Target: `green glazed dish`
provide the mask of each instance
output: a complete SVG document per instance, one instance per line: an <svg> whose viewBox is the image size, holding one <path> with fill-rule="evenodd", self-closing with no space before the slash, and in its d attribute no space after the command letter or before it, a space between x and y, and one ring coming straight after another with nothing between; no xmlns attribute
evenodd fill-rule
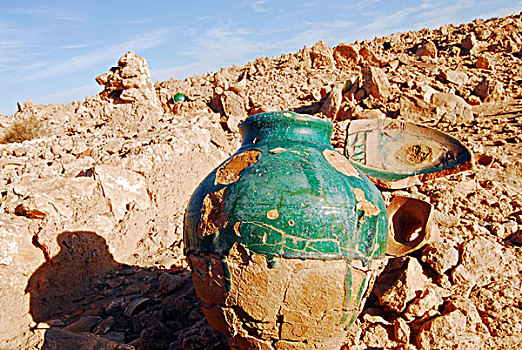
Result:
<svg viewBox="0 0 522 350"><path fill-rule="evenodd" d="M358 309L373 282L376 263L382 261L385 252L388 232L387 210L381 194L372 182L348 160L331 147L330 142L333 127L330 122L316 117L288 112L269 112L251 116L241 124L240 131L243 141L240 149L204 179L192 196L185 215L184 234L185 251L194 273L194 284L204 306L203 310L212 326L233 338L238 336L228 332L226 324L232 322L228 319L218 321L209 319L232 305L226 305L235 287L233 268L238 266L230 255L240 247L246 256L266 259L266 269L285 269L288 261L324 261L328 266L336 261L343 263L344 287L337 293L342 295L344 306L351 305ZM353 322L358 312L346 309L336 322L345 329ZM259 342L266 338L273 344L277 337L268 333L259 335ZM216 291L210 298L206 293L217 284L223 284L222 291ZM284 319L284 315L277 314L278 320ZM215 300L215 293L224 295ZM264 283L275 283L268 278ZM216 277L222 269L223 276ZM304 342L311 344L313 338ZM312 285L308 288L320 288Z"/></svg>

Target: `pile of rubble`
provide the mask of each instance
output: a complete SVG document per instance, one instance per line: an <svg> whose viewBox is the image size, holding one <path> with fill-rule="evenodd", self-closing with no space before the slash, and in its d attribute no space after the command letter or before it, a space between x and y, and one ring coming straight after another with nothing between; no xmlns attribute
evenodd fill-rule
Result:
<svg viewBox="0 0 522 350"><path fill-rule="evenodd" d="M209 328L199 308L182 250L182 222L185 205L198 182L239 147L238 124L250 114L275 110L292 110L331 119L335 125L334 145L342 154L349 120L365 118L397 118L435 127L460 139L476 154L477 168L394 192L431 202L442 239L404 257L390 258L355 326L349 330L350 340L344 349L443 349L452 348L493 349L516 348L522 341L522 278L522 147L522 64L522 16L518 15L395 35L331 48L321 41L296 53L272 58L260 57L244 66L234 66L180 81L173 79L152 84L145 59L130 52L121 57L117 66L95 80L105 88L100 94L65 105L35 105L30 101L19 105L19 111L10 117L0 115L0 137L16 123L34 117L43 124L42 138L0 145L0 305L0 348L13 349L27 348L62 349L95 348L110 349L227 349L223 337ZM174 98L179 92L188 97L184 102Z"/></svg>

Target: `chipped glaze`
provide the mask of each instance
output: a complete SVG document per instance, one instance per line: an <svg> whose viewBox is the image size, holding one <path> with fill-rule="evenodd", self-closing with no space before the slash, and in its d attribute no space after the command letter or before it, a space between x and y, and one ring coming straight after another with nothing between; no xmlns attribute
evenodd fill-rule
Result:
<svg viewBox="0 0 522 350"><path fill-rule="evenodd" d="M234 306L240 304L243 311L255 318L257 304L245 306L243 301L229 297L237 288L255 289L256 284L279 285L274 279L283 276L312 281L315 277L292 273L284 269L295 269L294 261L306 271L317 271L307 267L313 261L322 261L325 277L331 268L340 279L332 277L331 284L340 286L334 295L325 298L341 298L343 302L330 304L331 309L325 309L320 312L334 315L335 323L321 326L323 337L333 327L343 331L353 322L372 284L384 256L388 231L387 211L380 193L370 180L330 145L332 126L330 122L314 117L288 112L271 112L250 116L240 127L243 143L241 148L206 178L193 194L185 215L184 237L185 251L194 273L194 283L209 323L232 338L241 338L241 315L237 315ZM295 319L295 315L289 311L261 321L278 328L294 319L291 327L310 327L310 335L315 324ZM259 280L245 281L234 270L247 268L237 265L237 251L241 251L247 264L258 263ZM310 296L320 289L313 283L305 283L303 293ZM270 332L271 343L278 342ZM321 340L305 339L308 344ZM240 294L236 298L250 298ZM265 303L279 303L275 299ZM279 310L285 310L285 305L280 305ZM284 304L294 301L284 299Z"/></svg>

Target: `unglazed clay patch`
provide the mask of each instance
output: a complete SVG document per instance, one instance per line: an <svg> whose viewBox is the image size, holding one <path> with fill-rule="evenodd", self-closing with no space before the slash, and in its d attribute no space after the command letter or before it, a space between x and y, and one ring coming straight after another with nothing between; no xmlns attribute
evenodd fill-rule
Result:
<svg viewBox="0 0 522 350"><path fill-rule="evenodd" d="M277 209L272 209L267 212L267 217L272 220L274 220L278 218L279 217L279 213Z"/></svg>
<svg viewBox="0 0 522 350"><path fill-rule="evenodd" d="M276 148L269 150L269 153L273 154L277 154L282 153L287 151L287 149L282 147L276 147Z"/></svg>
<svg viewBox="0 0 522 350"><path fill-rule="evenodd" d="M377 270L374 266L365 269L360 261L349 262L343 259L331 260L307 259L309 260L277 258L270 264L265 256L253 254L236 241L225 259L230 277L230 288L226 291L221 272L217 267L216 281L212 281L211 272L205 270L212 258L205 264L196 262L199 258L194 259L193 265L198 272L194 277L196 292L204 303L203 311L211 322L212 327L226 334L245 349L261 344L263 349L286 348L282 344L287 343L293 345L288 349L331 349L340 348L347 332L339 325L344 319L346 323L356 316L362 307L360 300L372 285Z"/></svg>
<svg viewBox="0 0 522 350"><path fill-rule="evenodd" d="M372 216L377 215L380 213L380 209L372 203L366 199L365 194L363 190L359 188L354 188L353 191L357 202L356 206L357 210L362 210L365 214L366 215L371 217Z"/></svg>
<svg viewBox="0 0 522 350"><path fill-rule="evenodd" d="M258 161L258 157L261 152L257 150L250 150L239 154L235 156L228 161L219 168L216 172L215 184L229 185L235 182L240 179L240 173L245 169Z"/></svg>
<svg viewBox="0 0 522 350"><path fill-rule="evenodd" d="M351 162L346 158L337 152L333 150L329 149L324 149L322 153L325 158L330 164L333 168L347 176L351 176L360 178L360 174Z"/></svg>
<svg viewBox="0 0 522 350"><path fill-rule="evenodd" d="M201 218L198 224L196 234L200 238L209 235L218 233L221 228L225 227L228 223L224 206L227 193L227 188L225 187L218 191L212 192L205 197L201 211Z"/></svg>

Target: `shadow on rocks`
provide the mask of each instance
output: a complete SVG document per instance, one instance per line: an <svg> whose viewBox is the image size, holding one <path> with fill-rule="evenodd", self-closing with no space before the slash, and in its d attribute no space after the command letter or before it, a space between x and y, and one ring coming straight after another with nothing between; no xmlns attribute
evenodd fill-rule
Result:
<svg viewBox="0 0 522 350"><path fill-rule="evenodd" d="M41 348L45 350L92 350L121 350L125 349L164 350L228 349L225 338L210 328L206 322L192 284L190 271L181 268L161 269L125 265L115 261L104 238L93 232L78 231L61 233L57 238L60 249L58 254L41 265L30 278L25 291L30 294L30 312L36 324L34 331L44 332L44 340Z"/></svg>

